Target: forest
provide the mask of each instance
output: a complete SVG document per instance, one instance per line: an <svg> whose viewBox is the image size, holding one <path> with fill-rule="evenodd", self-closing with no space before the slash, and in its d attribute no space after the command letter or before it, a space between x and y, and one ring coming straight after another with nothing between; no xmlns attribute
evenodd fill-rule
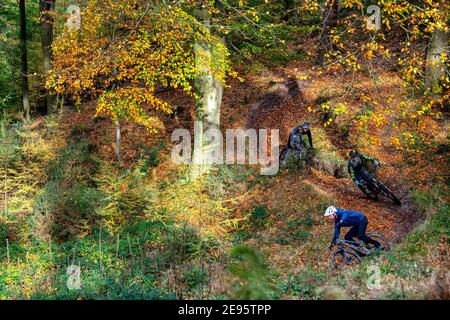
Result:
<svg viewBox="0 0 450 320"><path fill-rule="evenodd" d="M450 207L449 202L450 118L449 1L440 0L10 0L0 0L0 300L361 300L450 300Z"/></svg>

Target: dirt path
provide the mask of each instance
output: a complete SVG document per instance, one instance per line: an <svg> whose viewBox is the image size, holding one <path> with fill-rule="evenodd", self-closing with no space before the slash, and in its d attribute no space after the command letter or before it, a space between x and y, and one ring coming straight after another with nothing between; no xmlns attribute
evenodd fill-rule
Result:
<svg viewBox="0 0 450 320"><path fill-rule="evenodd" d="M377 202L369 199L361 192L354 185L350 179L338 179L326 175L312 168L312 172L304 182L315 186L325 190L327 194L335 198L337 202L336 205L345 209L362 212L368 217L369 223L369 231L376 231L382 233L392 241L397 243L402 241L406 234L411 231L418 219L414 206L412 206L411 199L406 192L396 192L401 194L402 206L398 206L392 203L391 200L383 197Z"/></svg>

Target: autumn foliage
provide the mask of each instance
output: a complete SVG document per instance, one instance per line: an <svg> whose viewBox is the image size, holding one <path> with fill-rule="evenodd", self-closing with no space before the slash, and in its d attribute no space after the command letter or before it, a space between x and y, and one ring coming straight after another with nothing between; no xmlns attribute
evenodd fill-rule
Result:
<svg viewBox="0 0 450 320"><path fill-rule="evenodd" d="M227 50L217 37L210 35L207 28L180 7L165 6L137 0L125 1L101 1L95 0L89 2L82 15L82 26L80 30L65 30L53 45L53 68L48 78L47 86L53 89L57 94L69 96L79 104L82 99L98 97L97 115L108 115L115 123L120 119L134 122L144 126L153 132L160 126L156 113L172 113L171 108L167 101L157 96L159 89L168 87L181 89L187 93L194 95L192 81L196 76L200 67L196 62L193 50L194 41L199 39L217 47L227 56ZM215 61L211 59L202 59L203 63L223 81L230 68L227 60Z"/></svg>

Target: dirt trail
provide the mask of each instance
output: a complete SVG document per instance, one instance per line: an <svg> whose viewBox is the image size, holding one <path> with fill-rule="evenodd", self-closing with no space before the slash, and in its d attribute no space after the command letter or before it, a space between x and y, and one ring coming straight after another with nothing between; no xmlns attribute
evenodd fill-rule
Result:
<svg viewBox="0 0 450 320"><path fill-rule="evenodd" d="M312 172L304 182L320 188L326 191L328 195L335 198L337 202L336 205L343 208L365 213L369 220L369 231L376 231L382 233L392 241L397 243L402 241L406 234L409 233L418 221L416 212L409 196L404 192L399 192L395 189L398 194L401 194L402 206L398 206L392 203L390 199L382 198L377 202L369 199L361 192L356 188L350 179L338 179L326 175L319 171L312 169Z"/></svg>
<svg viewBox="0 0 450 320"><path fill-rule="evenodd" d="M382 178L400 198L403 206L395 206L390 199L384 198L377 202L370 200L354 186L351 180L347 178L338 179L312 168L310 175L302 181L322 191L336 199L338 207L365 213L369 220L369 230L381 232L395 243L401 242L408 233L420 222L422 217L414 205L407 189L401 185L399 176L391 177L393 171L389 170L388 175L381 170ZM286 140L290 129L299 123L307 120L310 115L307 110L306 102L303 97L302 90L303 85L288 79L280 88L289 86L290 90L283 90L284 95L276 97L273 93L267 94L252 105L247 114L247 127L258 128L279 128L281 143Z"/></svg>

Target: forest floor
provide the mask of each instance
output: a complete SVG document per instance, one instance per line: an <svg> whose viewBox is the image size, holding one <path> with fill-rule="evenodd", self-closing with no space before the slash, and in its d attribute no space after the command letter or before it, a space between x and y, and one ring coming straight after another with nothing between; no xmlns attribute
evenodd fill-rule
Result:
<svg viewBox="0 0 450 320"><path fill-rule="evenodd" d="M221 113L222 130L233 128L280 129L280 146L284 145L292 128L305 120L311 123L313 139L318 156L346 169L346 154L352 147L379 159L383 165L378 176L395 192L402 202L402 206L397 206L384 198L377 202L369 200L353 184L349 176L336 177L315 168L281 168L276 176L260 177L253 166L223 168L213 171L207 186L203 188L187 184L182 176L185 169L175 166L170 159L171 148L170 135L175 128L193 129L194 99L177 91L160 93L174 108L174 114L163 118L164 128L154 136L135 124L123 123L121 127L122 170L133 169L139 161L150 155L147 150L158 150L144 181L143 189L154 192L151 212L159 210L173 214L180 223L184 221L197 228L200 234L213 235L220 240L221 246L212 251L213 261L199 261L208 265L210 294L185 292L186 280L180 281L176 274L199 264L195 257L189 262L182 262L180 271L169 262L169 267L156 276L160 286L176 287L176 280L184 297L216 297L233 296L232 286L237 279L228 272L230 248L237 244L250 246L262 254L270 270L275 272L285 288L280 297L285 299L298 298L317 298L312 289L330 283L342 287L343 277L331 278L337 274L329 267L329 246L334 226L323 218L323 209L332 204L345 209L362 212L367 215L369 222L368 230L380 232L400 248L405 239L430 216L415 200L417 192L432 193L432 189L446 189L448 181L448 153L439 151L439 146L447 143L448 123L433 117L424 117L424 125L428 127L433 146L423 152L413 153L399 147L397 138L405 127L406 120L398 115L405 111L412 112L415 100L407 97L407 92L395 72L380 71L355 74L328 73L319 75L312 70L312 60L289 61L285 66L248 65L238 70L245 81L233 79L225 89ZM95 100L82 105L82 112L68 110L59 117L55 150L75 137L86 139L94 156L109 163L115 163L115 127L108 118L95 117ZM441 266L449 265L447 244L442 251L436 244L427 256L425 266L430 261ZM379 297L384 295L367 291L358 281L355 286L354 274L349 273L345 275L354 286L347 288L355 298ZM324 126L322 103L333 105L345 104L345 110L337 115L330 125ZM37 134L49 126L44 119L37 119L27 129ZM67 177L71 177L71 170L78 174L77 160L70 160ZM163 244L159 243L154 248L149 244L150 255L160 252L164 253ZM111 173L111 178L120 182L119 195L128 182ZM146 213L141 219L154 219L153 213ZM393 264L392 269L404 270L402 264ZM418 290L414 286L415 280L410 280L411 291Z"/></svg>
<svg viewBox="0 0 450 320"><path fill-rule="evenodd" d="M384 165L379 176L398 194L403 206L396 206L386 199L376 202L369 200L356 188L348 177L336 178L319 170L299 171L282 169L278 175L270 178L248 203L240 203L249 210L252 205L267 208L269 221L264 227L253 230L254 234L241 237L241 243L254 247L261 251L272 269L286 277L290 274L297 274L306 268L318 271L328 270L328 254L326 250L333 226L327 222L321 221L324 207L332 203L339 207L365 213L369 220L369 230L382 233L394 243L400 243L426 216L412 200L411 189L419 187L425 188L436 181L442 185L446 172L445 156L437 157L431 168L426 162L406 163L403 154L395 150L390 143L379 143L380 139L385 142L398 133L389 124L389 113L383 113L382 126L369 126L369 132L363 133L354 131L343 136L339 130L343 123L338 121L334 127L324 128L318 115L311 112L311 108L321 96L336 101L345 100L349 105L349 112L353 117L360 109L362 97L374 96L379 111L394 110L404 94L400 79L393 73L382 72L376 82L367 76L337 75L318 76L310 73L310 62L301 61L291 63L285 67L271 70L264 69L253 73L248 73L243 84L234 79L224 93L222 113L222 128L275 128L280 130L281 145L286 141L291 128L304 121L312 122L313 138L317 146L334 155L341 163L345 163L345 153L350 149L358 146L365 153L379 158ZM125 166L131 165L136 158L139 143L155 146L159 139L167 139L171 131L177 127L192 129L192 99L182 94L165 93L166 97L176 108L176 114L166 119L166 130L157 137L146 137L140 129L128 124L123 125L123 158ZM92 142L100 146L100 153L106 158L111 158L115 147L112 127L107 119L91 120L93 113L73 113L63 121L71 126L75 123L88 123L93 127ZM265 95L274 91L288 81L297 81L298 91L279 100L270 101L264 105L264 110L258 109L258 101ZM156 175L162 177L167 174L163 163L156 169ZM227 293L226 281L221 274L219 281L222 293ZM370 143L361 144L359 139L366 140ZM225 266L214 266L223 271ZM375 138L372 144L370 138Z"/></svg>

